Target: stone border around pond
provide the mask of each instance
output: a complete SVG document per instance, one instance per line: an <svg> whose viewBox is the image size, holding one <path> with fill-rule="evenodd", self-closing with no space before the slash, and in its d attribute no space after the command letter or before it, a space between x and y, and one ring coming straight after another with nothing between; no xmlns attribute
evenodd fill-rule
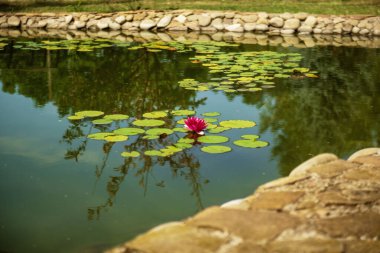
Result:
<svg viewBox="0 0 380 253"><path fill-rule="evenodd" d="M138 253L165 252L175 253L194 252L200 253L213 252L243 253L248 252L263 253L276 252L280 253L297 252L338 252L343 253L376 252L380 249L380 148L367 148L359 151L350 156L347 161L343 160L332 154L321 154L308 160L293 170L288 177L278 179L260 186L256 192L247 198L234 200L219 206L209 207L194 216L182 221L168 223L160 225L124 244L109 250L105 253L134 252Z"/></svg>
<svg viewBox="0 0 380 253"><path fill-rule="evenodd" d="M194 11L190 10L162 11L157 11L146 10L142 11L137 11L110 13L0 13L0 29L12 28L17 29L29 29L33 28L44 29L77 30L88 30L92 31L107 30L118 30L139 31L144 30L167 31L199 31L211 33L215 33L219 31L224 31L240 33L244 32L267 33L274 35L304 34L332 34L374 36L380 36L380 16L345 16L323 15L315 15L304 13L290 14L292 13L274 14L262 12L255 13L249 12Z"/></svg>

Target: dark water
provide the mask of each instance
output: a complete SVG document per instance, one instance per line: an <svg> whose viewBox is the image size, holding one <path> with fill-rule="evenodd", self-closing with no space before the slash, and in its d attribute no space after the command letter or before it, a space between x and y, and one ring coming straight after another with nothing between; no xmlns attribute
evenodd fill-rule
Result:
<svg viewBox="0 0 380 253"><path fill-rule="evenodd" d="M304 49L244 45L234 50L269 50L283 52L297 52L303 55L302 66L318 71L320 79L288 79L276 80L276 88L257 93L240 93L228 94L221 91L194 92L183 89L176 84L181 79L191 77L205 81L210 77L207 68L192 64L188 59L194 54L169 51L153 53L142 50L130 51L125 48L111 47L88 52L38 50L34 51L23 50L6 46L0 55L0 252L97 252L133 237L137 234L163 222L182 219L205 207L248 195L260 184L287 174L302 161L322 152L332 152L344 158L356 150L371 146L380 146L380 51L376 49L323 47ZM139 117L146 111L194 108L199 113L217 110L222 113L221 119L245 119L257 122L257 126L250 130L245 129L228 134L231 139L247 133L260 134L262 139L270 142L270 146L259 149L234 148L234 152L214 156L200 152L198 147L171 158L161 159L142 157L135 159L125 159L120 156L125 144L109 144L84 139L90 130L89 126L72 124L65 118L77 111L89 109L101 110L107 113L123 113ZM147 145L131 142L127 145Z"/></svg>

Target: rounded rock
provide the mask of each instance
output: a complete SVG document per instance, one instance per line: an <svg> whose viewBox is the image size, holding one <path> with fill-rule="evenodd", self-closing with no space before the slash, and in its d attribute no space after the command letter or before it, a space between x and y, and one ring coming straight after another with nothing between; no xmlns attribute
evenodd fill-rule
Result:
<svg viewBox="0 0 380 253"><path fill-rule="evenodd" d="M300 24L300 20L298 19L293 18L291 19L286 20L283 28L286 30L288 29L292 29L294 30L299 28Z"/></svg>
<svg viewBox="0 0 380 253"><path fill-rule="evenodd" d="M280 17L274 17L270 19L269 24L273 27L279 28L283 27L284 23L284 20Z"/></svg>

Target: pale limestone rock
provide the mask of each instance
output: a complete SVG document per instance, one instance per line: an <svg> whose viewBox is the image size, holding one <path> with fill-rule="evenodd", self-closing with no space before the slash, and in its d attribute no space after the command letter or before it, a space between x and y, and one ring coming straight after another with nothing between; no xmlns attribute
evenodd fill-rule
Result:
<svg viewBox="0 0 380 253"><path fill-rule="evenodd" d="M128 22L132 21L134 17L133 14L127 14L129 15L125 15L127 16L125 17L127 22Z"/></svg>
<svg viewBox="0 0 380 253"><path fill-rule="evenodd" d="M359 23L359 21L354 19L351 19L346 22L350 24L353 26L357 26Z"/></svg>
<svg viewBox="0 0 380 253"><path fill-rule="evenodd" d="M83 21L78 20L74 22L75 27L78 29L84 28L86 25L87 24Z"/></svg>
<svg viewBox="0 0 380 253"><path fill-rule="evenodd" d="M303 25L299 27L298 30L299 32L310 33L314 30L313 29L311 26Z"/></svg>
<svg viewBox="0 0 380 253"><path fill-rule="evenodd" d="M250 15L244 15L240 18L246 23L253 23L257 21L258 19L257 15L252 14Z"/></svg>
<svg viewBox="0 0 380 253"><path fill-rule="evenodd" d="M121 16L118 16L114 19L116 23L119 23L117 24L121 25L126 22L126 17L123 15L119 15Z"/></svg>
<svg viewBox="0 0 380 253"><path fill-rule="evenodd" d="M340 17L335 18L333 19L333 23L336 24L341 23L345 21L345 19Z"/></svg>
<svg viewBox="0 0 380 253"><path fill-rule="evenodd" d="M132 28L137 28L138 31L141 22L139 21L133 21L132 24Z"/></svg>
<svg viewBox="0 0 380 253"><path fill-rule="evenodd" d="M32 26L34 22L34 20L35 19L31 18L27 21L26 26L28 27Z"/></svg>
<svg viewBox="0 0 380 253"><path fill-rule="evenodd" d="M151 29L156 26L156 22L152 21L154 20L147 19L143 19L145 20L142 20L139 27L141 27L139 28L143 30L147 30Z"/></svg>
<svg viewBox="0 0 380 253"><path fill-rule="evenodd" d="M202 15L198 15L198 19L199 25L203 27L204 26L208 26L211 22L211 17L209 15L203 14Z"/></svg>
<svg viewBox="0 0 380 253"><path fill-rule="evenodd" d="M255 28L256 31L268 31L268 29L269 29L267 24L257 24Z"/></svg>
<svg viewBox="0 0 380 253"><path fill-rule="evenodd" d="M256 24L254 23L245 23L244 26L244 30L248 32L255 30L256 26Z"/></svg>
<svg viewBox="0 0 380 253"><path fill-rule="evenodd" d="M290 34L294 34L295 32L295 30L293 29L282 29L281 32L281 34L287 35Z"/></svg>
<svg viewBox="0 0 380 253"><path fill-rule="evenodd" d="M279 28L283 27L284 23L284 20L280 17L274 17L269 20L269 24L273 27Z"/></svg>
<svg viewBox="0 0 380 253"><path fill-rule="evenodd" d="M109 24L106 20L102 19L98 21L96 25L97 25L98 29L102 30L108 28L109 26Z"/></svg>
<svg viewBox="0 0 380 253"><path fill-rule="evenodd" d="M226 30L232 32L244 32L244 29L241 24L231 24L233 25L229 25L225 27Z"/></svg>
<svg viewBox="0 0 380 253"><path fill-rule="evenodd" d="M142 12L135 14L133 18L133 21L140 21L144 19L147 15L145 12Z"/></svg>
<svg viewBox="0 0 380 253"><path fill-rule="evenodd" d="M177 21L178 20L173 20L167 27L168 30L171 31L187 31L188 29L188 27L184 25L184 24Z"/></svg>
<svg viewBox="0 0 380 253"><path fill-rule="evenodd" d="M355 26L354 28L353 26L352 33L354 34L358 34L360 30L360 28Z"/></svg>
<svg viewBox="0 0 380 253"><path fill-rule="evenodd" d="M170 14L166 14L168 15L163 16L159 21L157 24L157 28L164 28L169 25L171 21L173 16Z"/></svg>
<svg viewBox="0 0 380 253"><path fill-rule="evenodd" d="M265 12L260 12L257 14L259 19L267 19L268 18L268 14Z"/></svg>
<svg viewBox="0 0 380 253"><path fill-rule="evenodd" d="M235 12L228 12L226 13L225 14L225 18L229 19L233 19L235 15Z"/></svg>
<svg viewBox="0 0 380 253"><path fill-rule="evenodd" d="M359 33L361 35L365 35L369 33L369 30L365 28L363 29L361 29Z"/></svg>
<svg viewBox="0 0 380 253"><path fill-rule="evenodd" d="M132 28L132 22L127 22L123 24L121 28L123 30L128 30Z"/></svg>
<svg viewBox="0 0 380 253"><path fill-rule="evenodd" d="M36 24L36 28L45 28L47 24L46 20L41 20ZM76 25L75 28L76 29L77 29Z"/></svg>
<svg viewBox="0 0 380 253"><path fill-rule="evenodd" d="M200 26L199 25L198 21L193 21L191 22L186 22L185 24L190 30L197 31L201 30Z"/></svg>
<svg viewBox="0 0 380 253"><path fill-rule="evenodd" d="M79 17L79 21L86 22L90 19L89 18L87 15L82 15Z"/></svg>
<svg viewBox="0 0 380 253"><path fill-rule="evenodd" d="M12 16L8 18L7 23L9 27L16 27L20 26L21 20L16 16Z"/></svg>
<svg viewBox="0 0 380 253"><path fill-rule="evenodd" d="M187 16L186 18L188 22L198 21L198 15L189 15L191 16Z"/></svg>
<svg viewBox="0 0 380 253"><path fill-rule="evenodd" d="M182 24L186 21L186 16L182 15L180 15L176 17L175 16L174 20Z"/></svg>
<svg viewBox="0 0 380 253"><path fill-rule="evenodd" d="M297 13L293 16L296 18L302 21L304 21L306 18L307 20L308 14L309 13L301 12L299 13Z"/></svg>
<svg viewBox="0 0 380 253"><path fill-rule="evenodd" d="M109 28L112 30L120 30L121 29L121 25L119 23L115 22L109 22Z"/></svg>
<svg viewBox="0 0 380 253"><path fill-rule="evenodd" d="M225 16L223 12L210 12L210 15L212 19L219 18L223 18Z"/></svg>
<svg viewBox="0 0 380 253"><path fill-rule="evenodd" d="M25 25L27 22L29 18L26 16L22 16L20 19L22 25ZM0 23L2 23L1 21Z"/></svg>
<svg viewBox="0 0 380 253"><path fill-rule="evenodd" d="M303 21L303 25L310 26L310 27L314 27L317 23L317 18L313 16L308 16L304 22Z"/></svg>
<svg viewBox="0 0 380 253"><path fill-rule="evenodd" d="M217 32L217 29L211 26L207 26L205 27L201 27L201 31L210 32Z"/></svg>
<svg viewBox="0 0 380 253"><path fill-rule="evenodd" d="M334 34L341 34L342 32L342 28L334 28L333 31Z"/></svg>
<svg viewBox="0 0 380 253"><path fill-rule="evenodd" d="M258 24L264 24L268 25L269 23L268 19L260 18L255 22Z"/></svg>
<svg viewBox="0 0 380 253"><path fill-rule="evenodd" d="M1 16L0 19L0 24L6 23L7 21L7 17L5 16Z"/></svg>
<svg viewBox="0 0 380 253"><path fill-rule="evenodd" d="M281 18L285 20L291 19L294 18L294 15L290 13L284 13L280 15L280 19Z"/></svg>
<svg viewBox="0 0 380 253"><path fill-rule="evenodd" d="M299 19L291 18L293 19L289 19L285 21L283 29L286 30L290 29L294 30L299 28L300 24L300 20Z"/></svg>
<svg viewBox="0 0 380 253"><path fill-rule="evenodd" d="M89 20L86 24L86 27L87 29L92 28L97 28L97 22L99 21L95 20L91 19L93 20Z"/></svg>
<svg viewBox="0 0 380 253"><path fill-rule="evenodd" d="M374 25L373 34L377 36L379 36L380 34L380 23L378 23Z"/></svg>
<svg viewBox="0 0 380 253"><path fill-rule="evenodd" d="M216 18L211 22L211 26L217 29L218 30L223 30L224 28L224 26L221 18Z"/></svg>

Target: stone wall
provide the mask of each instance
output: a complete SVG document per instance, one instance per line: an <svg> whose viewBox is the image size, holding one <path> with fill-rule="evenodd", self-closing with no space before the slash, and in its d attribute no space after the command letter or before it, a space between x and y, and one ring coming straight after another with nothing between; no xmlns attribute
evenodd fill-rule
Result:
<svg viewBox="0 0 380 253"><path fill-rule="evenodd" d="M131 31L150 30L161 31L159 30L172 31L199 31L213 33L221 31L240 33L244 32L267 33L274 35L280 34L285 35L293 34L297 33L302 35L309 34L340 34L344 35L348 34L368 36L380 36L380 16L345 16L313 15L305 13L295 13L272 14L261 12L257 13L239 12L200 11L178 10L176 11L137 11L113 13L40 13L36 14L30 13L0 13L0 29L11 28L28 29L32 28L45 29L74 30L88 30L92 31L107 30L126 30Z"/></svg>
<svg viewBox="0 0 380 253"><path fill-rule="evenodd" d="M322 154L310 159L293 170L288 177L278 179L263 185L252 195L247 198L231 201L219 207L210 207L192 217L180 222L172 222L161 225L120 246L111 249L106 253L211 253L288 253L292 252L313 253L321 252L332 253L380 253L380 148L369 148L354 153L347 161L339 159L334 154Z"/></svg>

